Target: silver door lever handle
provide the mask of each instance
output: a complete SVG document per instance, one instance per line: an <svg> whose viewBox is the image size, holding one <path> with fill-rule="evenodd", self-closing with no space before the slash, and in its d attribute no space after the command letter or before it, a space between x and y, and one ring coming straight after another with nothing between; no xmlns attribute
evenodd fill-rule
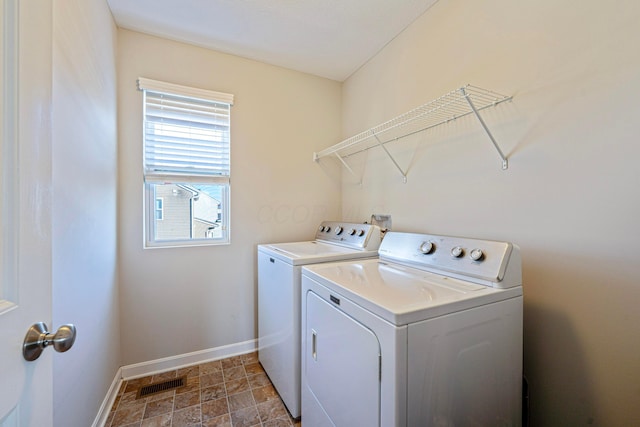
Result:
<svg viewBox="0 0 640 427"><path fill-rule="evenodd" d="M25 360L30 361L36 360L47 346L52 345L57 352L65 352L71 348L75 341L76 335L76 327L72 324L62 325L54 334L48 332L46 324L41 321L32 325L29 329L25 337L23 344L23 356Z"/></svg>

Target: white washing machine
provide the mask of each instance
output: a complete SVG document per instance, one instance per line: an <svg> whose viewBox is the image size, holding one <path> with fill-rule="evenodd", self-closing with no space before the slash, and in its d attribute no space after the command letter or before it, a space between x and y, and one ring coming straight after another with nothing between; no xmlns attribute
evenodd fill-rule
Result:
<svg viewBox="0 0 640 427"><path fill-rule="evenodd" d="M521 278L521 260L518 247L510 243L411 233L387 232L379 250L379 259L346 261L303 267L302 278L302 422L304 427L323 426L434 426L438 427L481 426L521 426L523 308Z"/></svg>
<svg viewBox="0 0 640 427"><path fill-rule="evenodd" d="M301 332L300 327L301 267L307 265L342 260L378 257L377 251L381 240L381 229L376 225L325 221L318 228L314 241L258 245L258 344L259 360L281 397L292 416L296 418L300 416L300 344Z"/></svg>

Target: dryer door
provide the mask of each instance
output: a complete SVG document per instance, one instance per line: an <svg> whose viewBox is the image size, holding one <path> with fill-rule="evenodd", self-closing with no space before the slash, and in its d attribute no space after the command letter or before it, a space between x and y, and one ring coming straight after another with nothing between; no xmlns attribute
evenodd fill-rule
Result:
<svg viewBox="0 0 640 427"><path fill-rule="evenodd" d="M303 405L303 416L305 425L328 425L327 421L336 426L378 426L380 410L380 379L379 375L380 347L377 337L372 331L346 314L331 303L312 292L307 292L306 297L305 347L303 351L306 386L303 390L308 396L303 397L303 401L311 401L315 409L310 411L314 416L308 418ZM329 418L322 421L316 417L319 413Z"/></svg>

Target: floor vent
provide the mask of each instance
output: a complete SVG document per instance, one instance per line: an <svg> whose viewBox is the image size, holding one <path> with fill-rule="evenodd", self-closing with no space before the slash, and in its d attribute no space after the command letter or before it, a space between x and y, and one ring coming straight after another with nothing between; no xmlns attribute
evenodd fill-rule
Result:
<svg viewBox="0 0 640 427"><path fill-rule="evenodd" d="M143 398L154 394L161 393L166 391L183 387L186 385L186 377L182 377L178 378L156 383L154 383L140 388L136 396L136 400L137 399Z"/></svg>

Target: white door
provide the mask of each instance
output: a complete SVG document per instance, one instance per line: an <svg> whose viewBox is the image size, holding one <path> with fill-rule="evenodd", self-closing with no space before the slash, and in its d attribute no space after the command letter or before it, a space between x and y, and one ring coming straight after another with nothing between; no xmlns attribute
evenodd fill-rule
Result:
<svg viewBox="0 0 640 427"><path fill-rule="evenodd" d="M0 196L1 247L0 272L0 427L52 426L52 349L46 349L38 360L26 362L22 355L22 343L27 330L33 323L44 322L51 327L51 106L51 52L52 8L50 0L2 0L1 10L2 36L0 97L2 101L0 120L2 150L0 155L2 176Z"/></svg>
<svg viewBox="0 0 640 427"><path fill-rule="evenodd" d="M309 393L311 397L303 396L303 400L310 401L314 418L308 422L305 418L304 405L302 417L306 424L317 426L333 425L338 427L357 426L380 426L380 345L375 333L336 307L334 302L330 303L310 290L306 295L305 334L305 345L303 349L305 386L302 393ZM322 419L322 414L326 414L327 419ZM322 407L316 411L313 406Z"/></svg>

